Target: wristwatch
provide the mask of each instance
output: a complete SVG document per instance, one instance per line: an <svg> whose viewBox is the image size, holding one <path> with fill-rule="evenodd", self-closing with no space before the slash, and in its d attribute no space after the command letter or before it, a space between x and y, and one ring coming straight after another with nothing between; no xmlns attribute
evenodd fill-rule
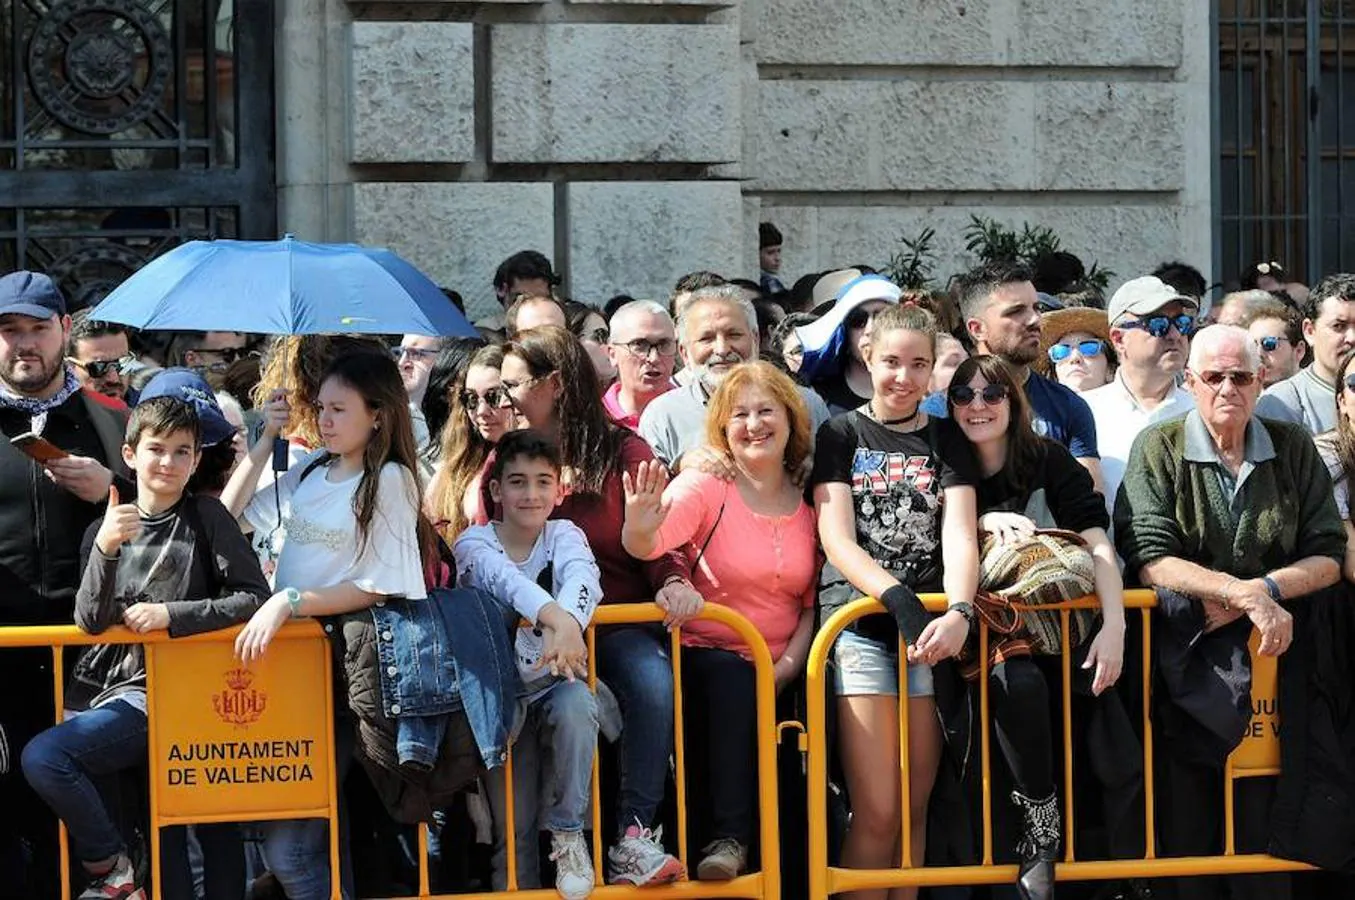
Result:
<svg viewBox="0 0 1355 900"><path fill-rule="evenodd" d="M295 587L288 587L283 592L286 598L291 617L294 618L300 617L300 606L302 598L300 593Z"/></svg>
<svg viewBox="0 0 1355 900"><path fill-rule="evenodd" d="M1262 576L1262 580L1265 585L1272 600L1278 603L1284 600L1280 586L1270 575Z"/></svg>

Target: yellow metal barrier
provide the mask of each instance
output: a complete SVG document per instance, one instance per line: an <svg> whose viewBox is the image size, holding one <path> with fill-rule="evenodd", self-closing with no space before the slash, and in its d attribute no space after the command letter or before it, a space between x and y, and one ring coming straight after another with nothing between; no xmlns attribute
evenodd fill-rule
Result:
<svg viewBox="0 0 1355 900"><path fill-rule="evenodd" d="M322 629L313 621L285 625L263 659L246 670L233 662L233 642L239 628L171 640L163 633L141 635L119 627L93 637L72 626L0 628L0 648L51 647L53 655L56 721L60 721L63 701L64 648L113 643L147 644L147 665L152 869L156 900L160 898L159 828L179 824L324 817L329 820L332 897L339 898L339 857L329 653ZM659 900L669 897L779 900L781 887L776 755L775 689L770 651L754 626L740 614L713 604L706 606L699 618L724 624L740 636L750 650L755 671L758 796L760 815L760 870L727 882L686 881L646 888L599 885L592 895L602 900L638 896ZM670 634L670 655L674 672L675 746L679 859L691 870L687 833L685 752L683 742L680 629ZM487 900L513 893L515 900L547 900L558 897L554 889L517 890L515 841L507 840L508 891L434 896L430 891L426 826L419 826L419 899ZM286 773L278 771L270 778L213 757L239 756L238 751L184 749L226 747L243 741L265 753L291 753ZM661 623L664 613L653 604L605 605L595 613L594 626ZM596 754L592 789L593 863L600 882L605 876L602 853L609 840L602 830ZM515 834L511 747L507 763L506 834ZM61 833L63 898L70 898L68 850L64 828ZM596 685L595 627L588 630L590 688ZM310 765L309 778L297 780L301 765Z"/></svg>
<svg viewBox="0 0 1355 900"><path fill-rule="evenodd" d="M807 665L808 720L807 724L809 844L809 900L825 900L831 894L859 890L917 886L1012 883L1017 876L1017 865L994 865L991 811L991 760L988 697L988 629L981 625L979 635L980 749L982 792L982 856L979 865L923 867L912 861L907 768L906 658L900 645L899 660L901 803L901 866L895 869L871 870L832 867L828 861L826 697L828 656L837 637L852 621L885 610L875 599L862 598L841 609L822 625L811 648ZM1075 855L1069 623L1070 610L1098 606L1094 597L1043 609L1060 609L1063 621L1062 687L1064 763L1064 859L1056 867L1058 880L1065 881L1298 871L1310 868L1304 864L1260 854L1235 854L1233 840L1233 779L1278 774L1278 727L1274 712L1277 660L1257 656L1253 637L1253 699L1270 700L1270 717L1258 717L1243 743L1229 758L1225 771L1225 850L1222 856L1161 858L1156 855L1154 840L1153 734L1150 711L1151 651L1150 615L1156 599L1150 590L1132 590L1125 593L1126 610L1138 610L1142 618L1142 701L1146 855L1141 859L1081 861ZM929 594L922 597L930 611L946 609L945 595Z"/></svg>
<svg viewBox="0 0 1355 900"><path fill-rule="evenodd" d="M119 626L93 637L72 626L0 628L0 648L52 648L56 723L64 717L64 648L104 644L143 644L146 653L151 867L154 899L161 900L160 828L198 823L323 818L330 822L330 871L338 873L337 782L334 763L331 672L328 644L317 622L288 623L278 634L265 657L244 668L232 655L237 628L172 640L163 631L143 636ZM70 898L68 845L64 826L60 834L62 898ZM335 877L330 895L338 900L340 885Z"/></svg>
<svg viewBox="0 0 1355 900"><path fill-rule="evenodd" d="M775 689L771 655L760 633L745 617L725 607L707 603L699 618L727 625L740 636L752 654L755 671L759 832L761 847L760 869L727 882L680 881L667 885L639 888L598 884L592 895L600 900L617 900L624 897L748 898L752 900L780 900L781 870L777 813L779 808L776 761ZM687 840L687 792L683 722L680 629L670 633L670 652L674 681L674 737L677 802L677 855L690 872L694 871ZM519 890L516 883L516 850L511 836L507 843L508 891L434 896L429 893L426 830L420 827L419 897L434 900L489 900L512 894L516 900L559 900L555 889ZM664 612L652 604L619 604L599 606L588 633L590 688L596 684L595 626L657 623L663 620ZM592 804L593 864L600 883L605 877L603 853L610 837L603 832L597 758L595 754ZM506 771L506 835L515 834L511 748Z"/></svg>

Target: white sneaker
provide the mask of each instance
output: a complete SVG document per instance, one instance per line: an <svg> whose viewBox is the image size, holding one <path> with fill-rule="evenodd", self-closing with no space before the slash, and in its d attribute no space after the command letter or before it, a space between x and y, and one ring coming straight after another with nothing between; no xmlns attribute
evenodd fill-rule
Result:
<svg viewBox="0 0 1355 900"><path fill-rule="evenodd" d="M662 845L662 827L651 831L637 823L628 827L621 840L609 850L610 884L625 883L637 886L668 883L684 877L685 869L680 861L665 851Z"/></svg>
<svg viewBox="0 0 1355 900"><path fill-rule="evenodd" d="M102 875L93 876L85 889L79 896L78 900L145 900L146 896L144 890L137 884L134 867L126 854L120 854L111 869Z"/></svg>
<svg viewBox="0 0 1355 900"><path fill-rule="evenodd" d="M743 871L747 864L747 848L734 839L722 838L714 841L703 849L704 856L699 863L697 869L697 879L703 881L726 881L734 879Z"/></svg>
<svg viewBox="0 0 1355 900"><path fill-rule="evenodd" d="M556 865L556 878L555 883L557 891L564 900L583 900L589 896L593 888L595 877L587 844L581 832L551 832L551 852L549 857Z"/></svg>

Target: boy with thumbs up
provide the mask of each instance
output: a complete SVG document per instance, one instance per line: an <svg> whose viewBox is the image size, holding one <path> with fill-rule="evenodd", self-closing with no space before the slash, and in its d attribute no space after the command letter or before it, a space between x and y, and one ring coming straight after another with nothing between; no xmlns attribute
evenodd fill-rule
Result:
<svg viewBox="0 0 1355 900"><path fill-rule="evenodd" d="M216 499L186 494L186 485L198 462L204 433L219 431L210 411L180 397L166 395L143 401L131 413L121 454L137 480L137 502L123 502L116 487L110 488L106 513L87 532L82 549L86 564L75 602L76 625L94 635L118 623L141 633L165 629L174 637L222 628L246 620L271 593L249 544L226 509ZM65 695L66 720L35 737L22 752L22 768L31 786L66 824L75 854L91 876L81 900L145 900L126 846L91 779L144 764L147 748L145 655L139 644L90 646L80 657ZM243 855L231 825L199 829L206 856L207 898L243 896ZM193 896L182 829L169 829L165 834L164 897ZM235 852L212 853L212 836Z"/></svg>

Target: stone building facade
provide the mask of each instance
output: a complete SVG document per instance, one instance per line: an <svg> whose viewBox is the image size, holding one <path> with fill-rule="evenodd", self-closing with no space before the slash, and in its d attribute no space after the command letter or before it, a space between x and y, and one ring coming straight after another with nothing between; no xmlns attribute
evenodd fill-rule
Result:
<svg viewBox="0 0 1355 900"><path fill-rule="evenodd" d="M966 264L961 232L972 213L1051 226L1072 251L1128 277L1175 257L1212 271L1210 18L1208 4L1175 0L722 0L417 1L287 0L278 7L276 69L278 213L280 228L312 240L354 240L393 247L482 310L492 303L490 280L496 262L515 250L536 247L557 261L567 295L596 303L617 292L664 297L679 274L698 268L757 277L757 221L773 220L785 234L783 273L788 281L806 272L852 262L885 263L902 236L935 227L942 274Z"/></svg>

